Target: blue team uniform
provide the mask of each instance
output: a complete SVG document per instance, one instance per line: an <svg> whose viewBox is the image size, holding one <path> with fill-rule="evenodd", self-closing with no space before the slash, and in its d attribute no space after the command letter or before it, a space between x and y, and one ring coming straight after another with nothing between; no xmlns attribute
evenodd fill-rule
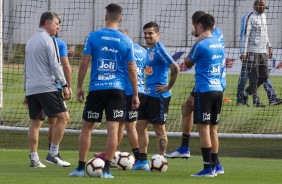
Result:
<svg viewBox="0 0 282 184"><path fill-rule="evenodd" d="M172 92L168 91L163 92L159 93L156 93L155 90L157 87L157 85L167 85L168 81L168 77L169 67L174 61L173 59L167 52L164 45L159 42L154 45L154 47L148 49L147 52L147 57L145 71L146 78L146 82L145 95L151 96L154 97L158 97L162 96L164 98L170 97Z"/></svg>
<svg viewBox="0 0 282 184"><path fill-rule="evenodd" d="M224 49L225 47L225 42L222 31L218 28L216 28L211 32L214 37L217 38L217 39L222 45ZM226 87L226 65L225 60L224 58L222 65L222 81L221 81L222 83L223 91Z"/></svg>
<svg viewBox="0 0 282 184"><path fill-rule="evenodd" d="M62 40L55 36L51 36L56 40L58 47L59 53L59 57L66 57L68 56L67 51L67 44ZM57 88L59 89L63 89L62 88L60 84L57 84Z"/></svg>
<svg viewBox="0 0 282 184"><path fill-rule="evenodd" d="M133 42L126 36L119 31L114 29L104 28L89 34L84 48L83 54L92 56L92 60L89 91L100 90L114 89L125 90L124 74L124 67L127 63L135 60L133 48Z"/></svg>
<svg viewBox="0 0 282 184"><path fill-rule="evenodd" d="M138 81L138 93L144 93L144 75L145 63L147 54L147 50L144 48L135 43L134 44L134 52L136 65ZM125 94L128 95L132 95L133 93L132 87L129 78L127 69L128 69L127 65L125 65L125 73L126 71L125 80Z"/></svg>
<svg viewBox="0 0 282 184"><path fill-rule="evenodd" d="M223 91L222 79L222 75L223 71L222 66L223 60L225 59L223 47L221 43L214 37L208 37L203 40L199 42L196 43L192 48L191 52L189 56L189 60L196 63L195 70L195 76L196 82L194 90L194 92L202 92L200 93L211 91Z"/></svg>

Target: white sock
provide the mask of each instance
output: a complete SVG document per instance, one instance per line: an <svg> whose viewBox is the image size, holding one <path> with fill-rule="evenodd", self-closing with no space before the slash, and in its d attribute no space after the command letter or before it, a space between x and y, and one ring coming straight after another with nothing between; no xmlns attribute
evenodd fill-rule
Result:
<svg viewBox="0 0 282 184"><path fill-rule="evenodd" d="M51 144L49 152L52 157L57 156L58 155L59 145L53 144Z"/></svg>
<svg viewBox="0 0 282 184"><path fill-rule="evenodd" d="M30 159L36 162L40 161L39 160L39 157L37 152L30 152L29 156L30 154Z"/></svg>

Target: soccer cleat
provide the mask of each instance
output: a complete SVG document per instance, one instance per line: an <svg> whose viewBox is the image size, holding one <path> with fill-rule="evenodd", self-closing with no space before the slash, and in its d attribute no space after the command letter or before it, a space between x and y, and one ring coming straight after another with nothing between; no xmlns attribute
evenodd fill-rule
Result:
<svg viewBox="0 0 282 184"><path fill-rule="evenodd" d="M219 174L224 174L224 169L221 164L216 164L216 165L213 169L216 175Z"/></svg>
<svg viewBox="0 0 282 184"><path fill-rule="evenodd" d="M278 105L282 103L282 99L276 98L276 100L269 103L269 105L274 106L274 105Z"/></svg>
<svg viewBox="0 0 282 184"><path fill-rule="evenodd" d="M211 168L204 168L203 170L195 174L193 174L190 176L197 177L212 177L216 176L216 175L213 169Z"/></svg>
<svg viewBox="0 0 282 184"><path fill-rule="evenodd" d="M84 170L80 170L76 169L68 175L71 177L83 177L85 175L85 171Z"/></svg>
<svg viewBox="0 0 282 184"><path fill-rule="evenodd" d="M165 154L164 156L168 158L179 158L186 159L190 158L190 152L189 147L180 147L176 150Z"/></svg>
<svg viewBox="0 0 282 184"><path fill-rule="evenodd" d="M30 167L35 168L46 168L46 166L39 161L35 162L37 161L31 160L30 161Z"/></svg>
<svg viewBox="0 0 282 184"><path fill-rule="evenodd" d="M112 179L115 177L111 174L113 173L108 173L105 171L103 171L102 174L101 178L105 178Z"/></svg>
<svg viewBox="0 0 282 184"><path fill-rule="evenodd" d="M141 170L150 171L150 168L147 160L142 161L138 160L137 161L133 166L132 170Z"/></svg>
<svg viewBox="0 0 282 184"><path fill-rule="evenodd" d="M57 166L64 167L68 167L72 165L68 162L63 160L62 160L59 154L53 157L49 154L51 153L48 153L48 154L45 161L48 163L52 164L56 164Z"/></svg>

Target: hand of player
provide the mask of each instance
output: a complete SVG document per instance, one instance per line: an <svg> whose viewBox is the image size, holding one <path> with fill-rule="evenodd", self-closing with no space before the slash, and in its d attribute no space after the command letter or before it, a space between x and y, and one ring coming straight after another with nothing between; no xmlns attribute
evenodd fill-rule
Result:
<svg viewBox="0 0 282 184"><path fill-rule="evenodd" d="M63 87L62 90L63 88L64 100L69 100L71 97L71 91L69 87Z"/></svg>
<svg viewBox="0 0 282 184"><path fill-rule="evenodd" d="M207 37L209 36L207 34L203 32L204 33L202 33L197 37L196 41L198 42L206 38Z"/></svg>
<svg viewBox="0 0 282 184"><path fill-rule="evenodd" d="M243 55L239 55L241 56L239 57L242 62L245 62L246 60L246 55L242 54Z"/></svg>
<svg viewBox="0 0 282 184"><path fill-rule="evenodd" d="M194 106L194 98L191 94L187 99L186 104L187 102L187 106L193 108Z"/></svg>
<svg viewBox="0 0 282 184"><path fill-rule="evenodd" d="M194 37L198 37L198 34L196 30L194 28L191 32L191 33Z"/></svg>
<svg viewBox="0 0 282 184"><path fill-rule="evenodd" d="M133 95L132 100L132 109L137 109L139 107L140 103L138 95Z"/></svg>
<svg viewBox="0 0 282 184"><path fill-rule="evenodd" d="M84 93L83 89L79 88L78 87L76 97L79 102L82 103L84 100Z"/></svg>
<svg viewBox="0 0 282 184"><path fill-rule="evenodd" d="M75 55L75 54L74 50L68 50L68 57L74 57Z"/></svg>
<svg viewBox="0 0 282 184"><path fill-rule="evenodd" d="M171 89L166 85L155 85L157 86L155 90L156 93L160 93L165 91L169 91Z"/></svg>
<svg viewBox="0 0 282 184"><path fill-rule="evenodd" d="M272 59L273 51L274 50L270 47L269 49L268 58L271 59Z"/></svg>
<svg viewBox="0 0 282 184"><path fill-rule="evenodd" d="M70 100L72 96L72 90L69 86L68 88L69 90L69 94L68 98L65 98L65 100Z"/></svg>
<svg viewBox="0 0 282 184"><path fill-rule="evenodd" d="M28 105L26 96L25 95L23 102L23 104L24 108L28 108Z"/></svg>

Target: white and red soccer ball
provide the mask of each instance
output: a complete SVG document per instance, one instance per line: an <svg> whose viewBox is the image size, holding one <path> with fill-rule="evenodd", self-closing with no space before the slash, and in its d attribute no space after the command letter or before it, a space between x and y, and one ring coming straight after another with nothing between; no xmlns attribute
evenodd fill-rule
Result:
<svg viewBox="0 0 282 184"><path fill-rule="evenodd" d="M150 160L150 170L152 171L156 171L163 172L167 171L168 167L168 162L166 158L162 155L157 154L153 156L152 156Z"/></svg>
<svg viewBox="0 0 282 184"><path fill-rule="evenodd" d="M134 156L127 152L122 152L116 156L115 155L115 159L116 165L118 169L127 170L131 170L135 162L135 160Z"/></svg>
<svg viewBox="0 0 282 184"><path fill-rule="evenodd" d="M104 167L105 163L102 159L98 158L93 158L89 160L86 164L86 173L91 177L101 177L102 175L102 171Z"/></svg>

